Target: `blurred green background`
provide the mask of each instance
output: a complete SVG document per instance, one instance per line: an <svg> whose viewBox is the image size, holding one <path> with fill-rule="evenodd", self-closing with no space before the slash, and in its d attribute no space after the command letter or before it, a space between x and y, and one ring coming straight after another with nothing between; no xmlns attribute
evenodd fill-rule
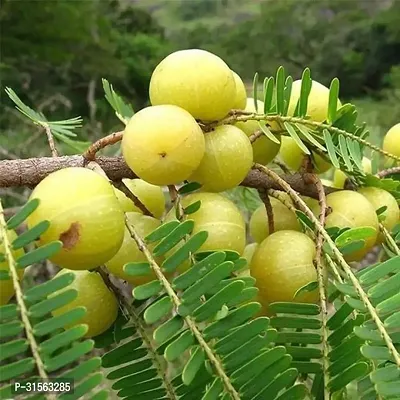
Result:
<svg viewBox="0 0 400 400"><path fill-rule="evenodd" d="M129 0L50 0L28 1L4 0L0 9L1 49L0 158L25 157L50 155L43 132L27 122L14 108L4 91L5 86L13 88L26 104L42 112L50 119L63 119L81 115L84 119L84 127L78 131L80 140L94 140L122 127L103 97L101 77L108 79L119 93L138 110L148 104L148 86L152 71L160 60L174 50L197 47L212 51L223 58L243 79L250 88L255 71L264 77L275 73L277 67L282 64L295 79L300 78L302 69L310 66L313 78L327 85L334 76L341 81L340 100L354 102L359 108L360 122L367 122L371 131L371 141L380 144L382 135L394 124L400 121L400 0Z"/></svg>

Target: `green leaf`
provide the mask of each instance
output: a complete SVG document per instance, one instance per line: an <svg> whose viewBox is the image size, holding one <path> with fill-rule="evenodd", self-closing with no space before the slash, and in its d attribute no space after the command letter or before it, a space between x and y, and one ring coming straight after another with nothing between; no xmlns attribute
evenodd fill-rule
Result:
<svg viewBox="0 0 400 400"><path fill-rule="evenodd" d="M328 111L327 116L327 123L331 123L335 120L336 116L338 99L339 91L339 82L338 78L334 78L331 82L330 86L329 95Z"/></svg>
<svg viewBox="0 0 400 400"><path fill-rule="evenodd" d="M50 243L49 243L38 248L18 258L17 263L18 268L24 268L35 263L42 261L56 254L63 247L63 243L60 241L55 241Z"/></svg>
<svg viewBox="0 0 400 400"><path fill-rule="evenodd" d="M156 295L160 293L163 287L160 281L156 280L155 280L148 283L135 287L132 292L134 298L138 300L144 300Z"/></svg>
<svg viewBox="0 0 400 400"><path fill-rule="evenodd" d="M308 391L305 385L301 384L297 384L284 391L278 398L277 396L276 400L301 400L307 397Z"/></svg>
<svg viewBox="0 0 400 400"><path fill-rule="evenodd" d="M156 322L167 315L172 310L173 306L172 301L169 297L165 296L151 305L147 308L144 314L144 319L147 324L152 324Z"/></svg>
<svg viewBox="0 0 400 400"><path fill-rule="evenodd" d="M11 230L16 228L26 220L30 214L34 212L37 208L39 206L40 200L35 198L26 203L16 214L7 221L7 229Z"/></svg>
<svg viewBox="0 0 400 400"><path fill-rule="evenodd" d="M352 228L339 235L335 240L336 247L344 247L350 243L362 240L367 240L367 239L376 235L376 230L371 227L361 227L357 228Z"/></svg>
<svg viewBox="0 0 400 400"><path fill-rule="evenodd" d="M390 293L392 291L400 289L400 273L398 273L385 280L378 283L374 286L368 290L368 296L373 299L375 298L379 298L386 293Z"/></svg>
<svg viewBox="0 0 400 400"><path fill-rule="evenodd" d="M317 281L312 281L303 286L296 291L293 297L293 299L295 299L299 296L304 293L307 293L315 291L318 287L319 286Z"/></svg>
<svg viewBox="0 0 400 400"><path fill-rule="evenodd" d="M141 276L150 275L152 271L152 269L149 263L147 262L131 262L124 265L123 269L126 274L133 276Z"/></svg>
<svg viewBox="0 0 400 400"><path fill-rule="evenodd" d="M376 384L376 389L378 393L386 398L394 398L400 396L400 383L399 381L395 381L393 382L388 382L380 383Z"/></svg>
<svg viewBox="0 0 400 400"><path fill-rule="evenodd" d="M183 319L179 316L178 315L170 319L161 325L154 331L153 336L154 340L159 344L163 343L173 337L178 331L182 329L184 323Z"/></svg>
<svg viewBox="0 0 400 400"><path fill-rule="evenodd" d="M181 187L178 191L180 195L187 194L195 191L201 188L202 186L200 183L196 182L189 182Z"/></svg>
<svg viewBox="0 0 400 400"><path fill-rule="evenodd" d="M131 105L126 104L122 99L114 90L111 84L107 80L103 78L102 80L103 88L105 93L105 97L109 103L115 111L118 118L120 119L126 124L130 118L134 115L134 111Z"/></svg>
<svg viewBox="0 0 400 400"><path fill-rule="evenodd" d="M207 391L201 399L202 400L217 400L220 398L220 394L223 390L223 386L222 382L220 378L215 378L215 379L211 385L207 390Z"/></svg>
<svg viewBox="0 0 400 400"><path fill-rule="evenodd" d="M191 352L191 356L189 360L186 364L182 373L182 380L185 385L190 385L193 381L196 375L204 363L205 357L204 353L200 346L195 346Z"/></svg>
<svg viewBox="0 0 400 400"><path fill-rule="evenodd" d="M339 142L339 146L341 153L342 158L343 158L345 164L348 171L353 171L352 163L351 162L348 151L347 147L347 143L345 138L344 136L340 134L338 138Z"/></svg>
<svg viewBox="0 0 400 400"><path fill-rule="evenodd" d="M43 221L36 225L32 228L24 232L20 235L13 241L12 246L14 250L21 248L33 242L41 235L47 230L50 225L50 221Z"/></svg>
<svg viewBox="0 0 400 400"><path fill-rule="evenodd" d="M359 250L363 249L365 245L365 241L361 240L357 240L359 241L355 241L341 247L339 249L343 255L350 254Z"/></svg>
<svg viewBox="0 0 400 400"><path fill-rule="evenodd" d="M280 313L285 313L303 315L320 315L320 307L315 304L300 303L290 302L276 302L270 304L269 307L270 311L277 314Z"/></svg>
<svg viewBox="0 0 400 400"><path fill-rule="evenodd" d="M331 392L335 392L342 389L346 386L351 382L356 380L362 377L368 373L369 367L367 363L363 362L358 363L353 365L344 371L328 383L328 386L331 390Z"/></svg>
<svg viewBox="0 0 400 400"><path fill-rule="evenodd" d="M103 355L102 359L102 363L103 367L108 368L119 365L124 364L119 360L122 360L125 355L134 353L137 350L142 347L143 343L142 338L134 338L120 346L115 348ZM126 360L129 361L131 360Z"/></svg>
<svg viewBox="0 0 400 400"><path fill-rule="evenodd" d="M184 331L178 338L168 345L165 351L164 355L167 361L171 362L175 360L186 350L195 342L193 334L188 330Z"/></svg>
<svg viewBox="0 0 400 400"><path fill-rule="evenodd" d="M310 150L306 147L299 137L294 128L290 123L286 122L283 123L285 128L291 137L296 143L301 150L307 155L309 155L311 154Z"/></svg>
<svg viewBox="0 0 400 400"><path fill-rule="evenodd" d="M259 120L258 123L258 125L261 130L268 139L277 144L279 144L281 143L276 137L270 130L266 125L262 125Z"/></svg>
<svg viewBox="0 0 400 400"><path fill-rule="evenodd" d="M285 82L284 97L284 101L285 105L283 115L287 115L290 102L291 93L293 81L293 79L290 75L288 76L287 77Z"/></svg>
<svg viewBox="0 0 400 400"><path fill-rule="evenodd" d="M76 289L68 289L64 291L47 299L35 304L29 308L29 315L33 318L41 318L51 312L68 304L77 298L78 292Z"/></svg>
<svg viewBox="0 0 400 400"><path fill-rule="evenodd" d="M346 138L347 147L349 151L352 158L352 159L359 170L364 173L363 171L362 158L362 154L359 143L354 140L354 142L351 138L347 137Z"/></svg>
<svg viewBox="0 0 400 400"><path fill-rule="evenodd" d="M19 312L16 304L8 304L6 305L0 306L0 322L2 323L8 320L12 319L17 318Z"/></svg>
<svg viewBox="0 0 400 400"><path fill-rule="evenodd" d="M75 385L73 394L63 394L59 396L59 400L74 400L82 398L82 396L89 392L93 389L100 385L103 379L103 374L100 372L92 375L88 378L78 384Z"/></svg>
<svg viewBox="0 0 400 400"><path fill-rule="evenodd" d="M20 376L27 373L32 372L35 367L35 363L34 359L30 357L31 358L27 358L11 363L7 363L6 365L0 366L0 382L4 382Z"/></svg>
<svg viewBox="0 0 400 400"><path fill-rule="evenodd" d="M330 159L333 165L336 169L340 169L340 165L337 157L335 147L331 135L327 129L324 129L323 132L324 139L328 153Z"/></svg>
<svg viewBox="0 0 400 400"><path fill-rule="evenodd" d="M306 214L299 210L296 210L295 213L301 223L303 223L305 227L310 229L310 230L314 231L314 224L309 218Z"/></svg>
<svg viewBox="0 0 400 400"><path fill-rule="evenodd" d="M10 337L15 337L22 332L24 327L21 321L13 321L12 322L4 323L0 325L0 339L2 339Z"/></svg>
<svg viewBox="0 0 400 400"><path fill-rule="evenodd" d="M201 205L201 201L199 200L189 205L188 207L184 208L184 214L188 215L192 214L196 212L200 209Z"/></svg>
<svg viewBox="0 0 400 400"><path fill-rule="evenodd" d="M376 384L382 382L388 382L398 380L400 377L400 368L395 365L390 365L383 368L381 368L377 369L372 372L371 371L370 378L372 382L372 383Z"/></svg>
<svg viewBox="0 0 400 400"><path fill-rule="evenodd" d="M261 400L265 399L265 395L272 397L270 398L275 398L281 390L290 386L295 382L298 375L298 371L294 368L290 368L282 373L269 384L255 397L252 398L256 400Z"/></svg>
<svg viewBox="0 0 400 400"><path fill-rule="evenodd" d="M145 237L145 242L150 243L158 241L164 238L174 231L180 224L180 222L176 220L174 220L163 224L151 233Z"/></svg>
<svg viewBox="0 0 400 400"><path fill-rule="evenodd" d="M366 272L359 277L360 283L363 285L368 286L374 283L391 273L400 271L400 256L396 257L388 260L380 264L376 267Z"/></svg>
<svg viewBox="0 0 400 400"><path fill-rule="evenodd" d="M294 116L303 117L307 115L308 103L308 99L312 86L312 82L310 74L310 68L305 68L302 75L300 95Z"/></svg>
<svg viewBox="0 0 400 400"><path fill-rule="evenodd" d="M285 107L284 99L285 91L284 83L285 81L285 73L284 68L285 67L281 66L277 69L276 78L276 108L277 114L282 115L283 115Z"/></svg>
<svg viewBox="0 0 400 400"><path fill-rule="evenodd" d="M265 79L264 88L264 114L268 114L271 112L273 99L274 85L274 77L270 77Z"/></svg>
<svg viewBox="0 0 400 400"><path fill-rule="evenodd" d="M2 362L8 358L13 357L19 354L22 354L28 349L29 345L28 341L25 339L18 339L2 344L0 344L0 361Z"/></svg>
<svg viewBox="0 0 400 400"><path fill-rule="evenodd" d="M327 151L326 148L315 139L306 126L299 123L295 123L294 125L307 140L313 145L322 151L325 152Z"/></svg>
<svg viewBox="0 0 400 400"><path fill-rule="evenodd" d="M319 319L306 317L284 316L275 316L271 318L271 326L275 328L281 328L304 329L321 329L321 322Z"/></svg>
<svg viewBox="0 0 400 400"><path fill-rule="evenodd" d="M258 101L257 103L258 95L258 89L259 77L258 72L256 72L253 79L253 96L255 111L258 112Z"/></svg>

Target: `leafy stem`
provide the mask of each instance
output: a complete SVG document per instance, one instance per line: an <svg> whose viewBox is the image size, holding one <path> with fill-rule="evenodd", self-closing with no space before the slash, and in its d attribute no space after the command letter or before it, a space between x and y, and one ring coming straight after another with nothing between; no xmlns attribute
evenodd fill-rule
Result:
<svg viewBox="0 0 400 400"><path fill-rule="evenodd" d="M396 243L396 242L388 231L381 222L379 225L379 228L384 236L387 243L393 252L397 254L398 255L400 255L400 250Z"/></svg>
<svg viewBox="0 0 400 400"><path fill-rule="evenodd" d="M398 367L400 367L400 356L394 345L381 320L377 314L375 309L357 278L354 274L350 267L344 259L341 253L327 232L301 198L281 177L271 170L264 166L259 164L255 164L255 168L262 171L272 179L273 179L289 194L292 199L315 225L316 228L321 234L332 251L337 261L343 269L349 279L358 293L359 297L366 307L373 320L376 325L378 330L386 344L389 351Z"/></svg>
<svg viewBox="0 0 400 400"><path fill-rule="evenodd" d="M11 277L15 292L16 298L20 312L22 321L25 328L26 336L30 346L37 368L40 377L45 381L49 380L45 367L40 355L38 344L34 335L32 326L28 316L29 312L26 306L23 295L17 272L17 264L12 253L12 246L7 234L7 225L5 220L3 208L0 199L0 232L3 240L5 257L6 261L9 266ZM56 396L52 394L47 394L46 398L50 400L55 400Z"/></svg>
<svg viewBox="0 0 400 400"><path fill-rule="evenodd" d="M229 378L225 372L222 363L204 339L194 320L189 316L183 317L185 322L206 354L209 360L214 367L216 372L221 379L226 390L231 396L232 400L240 400L239 394L233 386ZM130 234L136 243L139 249L146 257L150 265L158 279L161 283L174 305L176 310L182 303L169 282L162 272L160 267L153 257L151 252L148 248L143 240L126 218L125 219L125 223Z"/></svg>

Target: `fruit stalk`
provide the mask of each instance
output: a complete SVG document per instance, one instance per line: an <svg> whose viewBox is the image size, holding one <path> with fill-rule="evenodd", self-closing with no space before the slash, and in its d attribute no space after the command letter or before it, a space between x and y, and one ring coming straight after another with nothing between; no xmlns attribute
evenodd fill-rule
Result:
<svg viewBox="0 0 400 400"><path fill-rule="evenodd" d="M266 210L268 222L269 235L270 235L275 232L274 225L274 216L272 207L271 202L268 195L268 191L265 189L259 189L258 192L262 201L263 201Z"/></svg>
<svg viewBox="0 0 400 400"><path fill-rule="evenodd" d="M45 133L46 131L47 138L52 155L52 157L58 157L59 155L55 145L55 142L49 126L48 125L44 125Z"/></svg>
<svg viewBox="0 0 400 400"><path fill-rule="evenodd" d="M115 132L108 135L96 141L96 142L92 143L83 155L84 158L88 161L94 161L96 157L96 153L102 149L110 145L117 143L122 140L123 132L124 131L118 131L120 132Z"/></svg>

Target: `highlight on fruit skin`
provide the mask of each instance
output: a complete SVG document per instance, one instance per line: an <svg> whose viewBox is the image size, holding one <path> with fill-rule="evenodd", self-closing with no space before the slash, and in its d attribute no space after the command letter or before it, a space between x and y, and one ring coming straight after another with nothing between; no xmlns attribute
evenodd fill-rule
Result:
<svg viewBox="0 0 400 400"><path fill-rule="evenodd" d="M161 218L165 210L165 197L162 188L159 186L153 185L141 179L123 179L122 181L127 187L142 203L152 214L156 218ZM133 201L124 194L121 190L114 188L117 197L124 212L137 212L142 213L142 211L135 205Z"/></svg>
<svg viewBox="0 0 400 400"><path fill-rule="evenodd" d="M202 191L219 192L224 191L238 186L246 176L250 170L253 163L253 149L245 133L238 128L232 125L222 125L205 134L205 151L204 156L199 166L194 172L188 180L198 182L202 185Z"/></svg>
<svg viewBox="0 0 400 400"><path fill-rule="evenodd" d="M270 198L274 219L274 230L279 231L284 230L301 231L301 226L295 214L280 201L272 197ZM261 243L269 234L268 220L265 205L261 204L254 212L250 218L249 227L251 236L257 243Z"/></svg>
<svg viewBox="0 0 400 400"><path fill-rule="evenodd" d="M233 109L237 109L241 110L245 109L247 100L247 95L245 86L242 80L238 74L236 72L232 71L233 76L235 81L236 91L235 101L232 107Z"/></svg>
<svg viewBox="0 0 400 400"><path fill-rule="evenodd" d="M389 129L384 138L383 143L383 147L382 145L383 150L398 157L400 157L400 122Z"/></svg>
<svg viewBox="0 0 400 400"><path fill-rule="evenodd" d="M312 121L318 122L322 122L327 119L327 115L329 103L329 88L314 80L313 79L311 88L308 99L307 108L307 114ZM297 80L293 82L292 87L288 110L288 115L293 117L300 96L301 90L301 80ZM337 104L337 109L339 109L342 105L339 98Z"/></svg>
<svg viewBox="0 0 400 400"><path fill-rule="evenodd" d="M292 137L282 136L281 141L281 147L279 153L284 163L291 169L295 171L299 170L302 164L305 154ZM312 153L312 156L316 173L321 174L326 172L332 167L331 163L320 156L318 154Z"/></svg>
<svg viewBox="0 0 400 400"><path fill-rule="evenodd" d="M152 271L151 275L137 276L128 275L124 270L125 264L132 262L147 262L147 258L139 249L135 241L131 236L129 231L125 226L124 240L117 254L105 264L106 268L115 276L135 285L140 285L151 281L155 279L155 275ZM158 219L135 212L127 212L126 216L130 224L132 224L142 239L159 227L161 223ZM151 251L154 247L154 243L148 246ZM156 261L160 262L162 260L158 259Z"/></svg>
<svg viewBox="0 0 400 400"><path fill-rule="evenodd" d="M344 188L345 182L347 178L347 176L344 172L339 169L335 169L333 179L333 187L341 189ZM370 159L366 157L363 157L362 162L363 170L365 174L371 174L372 170L372 163Z"/></svg>
<svg viewBox="0 0 400 400"><path fill-rule="evenodd" d="M15 291L11 275L10 275L8 280L0 280L0 306L6 305L11 299L14 295ZM23 247L16 250L12 249L11 252L12 255L15 260L19 258L25 254ZM7 238L11 244L18 237L15 231L11 230L7 230ZM7 260L3 260L5 261L0 262L0 271L9 271L9 265ZM4 242L2 238L2 231L0 231L0 254L5 254L5 247ZM24 273L24 269L17 269L17 274L20 281L23 277Z"/></svg>
<svg viewBox="0 0 400 400"><path fill-rule="evenodd" d="M375 234L366 239L364 247L361 249L348 254L344 255L346 261L361 261L369 251L375 246L379 231L379 225L377 216L374 208L368 200L361 194L353 191L343 190L326 195L326 205L331 208L331 212L326 218L325 227L352 228L370 227L375 230ZM319 215L319 205L314 211L315 215Z"/></svg>
<svg viewBox="0 0 400 400"><path fill-rule="evenodd" d="M279 301L313 303L317 302L319 297L318 289L311 292L304 292L294 298L295 293L301 288L309 283L317 280L316 270L313 264L313 260L316 254L315 243L305 234L300 232L288 230L283 230L274 233L267 237L257 248L252 258L250 268L250 273L256 280L256 285L259 290L259 297L266 308L270 303Z"/></svg>
<svg viewBox="0 0 400 400"><path fill-rule="evenodd" d="M51 297L71 289L77 290L77 297L69 303L51 312L54 317L59 316L78 307L86 307L86 314L80 320L73 324L69 324L63 328L67 329L74 326L83 324L87 325L88 329L85 335L87 339L101 334L107 330L116 320L118 312L118 302L115 296L106 285L98 273L89 271L74 271L63 269L54 276L58 277L66 273L74 273L75 277L74 281L66 287L53 293Z"/></svg>
<svg viewBox="0 0 400 400"><path fill-rule="evenodd" d="M219 57L207 51L199 49L188 49L174 52L169 55L160 62L153 72L150 82L149 96L152 105L163 105L167 104L179 106L186 110L196 119L207 121L219 120L225 117L235 104L236 96L236 87L234 75L228 65Z"/></svg>
<svg viewBox="0 0 400 400"><path fill-rule="evenodd" d="M216 193L199 192L190 194L182 198L182 204L185 208L198 201L201 201L201 206L196 212L187 216L186 219L190 219L194 221L194 227L193 234L202 231L208 231L208 238L199 251L233 250L242 255L246 242L246 237L245 222L242 215L237 207L233 202L221 195ZM176 219L175 214L175 210L173 207L168 213L165 219L166 222Z"/></svg>
<svg viewBox="0 0 400 400"><path fill-rule="evenodd" d="M380 223L388 230L389 234L395 226L399 221L400 217L400 213L399 206L394 196L388 192L380 188L374 187L363 187L357 191L364 196L371 203L375 210L377 210L385 205L387 208L383 214L386 218ZM379 232L377 244L385 242L385 237L383 233Z"/></svg>
<svg viewBox="0 0 400 400"><path fill-rule="evenodd" d="M159 105L145 108L136 113L129 121L125 129L122 141L122 153L127 164L138 177L149 183L162 186L176 184L188 179L195 169L199 166L205 152L205 139L201 129L193 117L184 109L174 105Z"/></svg>
<svg viewBox="0 0 400 400"><path fill-rule="evenodd" d="M39 237L38 243L42 245L55 241L60 241L64 244L61 250L48 259L61 267L76 270L91 269L105 263L116 254L122 243L124 232L124 217L122 209L111 184L105 177L87 168L73 167L59 170L50 174L38 184L31 194L29 201L36 198L40 200L39 206L27 219L27 224L29 229L44 220L50 221L50 228Z"/></svg>
<svg viewBox="0 0 400 400"><path fill-rule="evenodd" d="M254 162L259 164L266 165L270 163L275 157L278 153L281 145L274 142L270 140L267 136L263 135L264 136L258 137L256 141L252 143L253 151L253 158ZM235 126L242 130L249 137L256 132L260 130L259 126L258 121L254 120L249 120L244 122L242 121L236 122ZM253 98L248 98L246 104L245 111L256 112ZM258 113L263 113L264 108L264 104L261 100L257 100L258 108ZM278 125L274 122L269 122L271 125L271 129L275 131L279 130ZM279 141L279 136L277 138Z"/></svg>

